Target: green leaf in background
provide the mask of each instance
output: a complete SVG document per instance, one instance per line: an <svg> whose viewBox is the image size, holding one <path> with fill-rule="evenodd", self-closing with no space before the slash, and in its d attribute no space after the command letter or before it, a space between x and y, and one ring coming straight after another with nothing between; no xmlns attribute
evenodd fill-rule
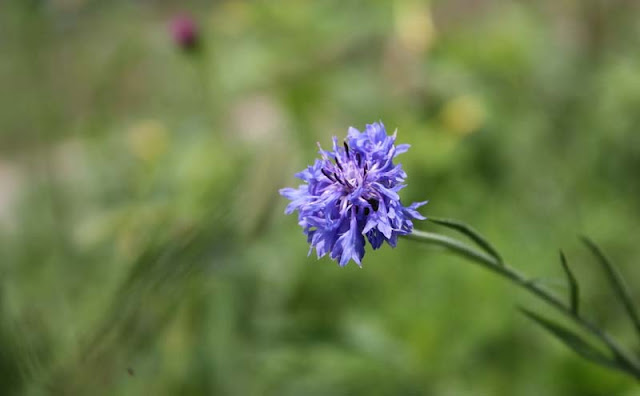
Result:
<svg viewBox="0 0 640 396"><path fill-rule="evenodd" d="M638 317L637 311L628 290L620 273L610 262L598 246L586 237L582 237L581 239L597 258L603 267L612 286L615 291L617 296L621 301L635 327L638 336L640 336L640 317Z"/></svg>
<svg viewBox="0 0 640 396"><path fill-rule="evenodd" d="M570 289L570 306L571 310L574 315L578 315L579 307L579 287L576 279L568 264L564 253L560 250L560 257L562 266L565 272Z"/></svg>
<svg viewBox="0 0 640 396"><path fill-rule="evenodd" d="M580 356L595 363L606 366L613 367L618 367L613 361L602 352L594 347L574 332L564 326L543 317L527 309L520 307L520 311L527 317L538 324L562 342Z"/></svg>
<svg viewBox="0 0 640 396"><path fill-rule="evenodd" d="M428 220L440 225L453 229L463 234L468 237L487 253L496 259L501 264L504 262L495 248L481 235L472 227L462 222L451 219L429 217Z"/></svg>

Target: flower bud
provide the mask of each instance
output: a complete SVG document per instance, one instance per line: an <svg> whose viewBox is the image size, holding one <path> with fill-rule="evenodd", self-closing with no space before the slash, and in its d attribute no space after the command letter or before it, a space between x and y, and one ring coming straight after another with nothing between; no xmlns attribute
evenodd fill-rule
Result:
<svg viewBox="0 0 640 396"><path fill-rule="evenodd" d="M178 16L173 19L170 26L170 29L173 39L178 46L185 50L189 50L193 49L198 45L199 39L199 33L198 28L194 20L187 16Z"/></svg>

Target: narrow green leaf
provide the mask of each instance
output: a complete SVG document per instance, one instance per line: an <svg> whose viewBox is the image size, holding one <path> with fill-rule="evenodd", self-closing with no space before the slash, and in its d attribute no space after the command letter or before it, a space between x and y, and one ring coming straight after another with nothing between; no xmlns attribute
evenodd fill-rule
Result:
<svg viewBox="0 0 640 396"><path fill-rule="evenodd" d="M472 240L487 253L496 259L499 264L503 264L503 260L495 248L482 236L473 228L466 224L456 220L450 219L437 218L429 217L428 220L440 225L453 229L465 235Z"/></svg>
<svg viewBox="0 0 640 396"><path fill-rule="evenodd" d="M581 239L597 258L603 267L612 286L634 325L639 336L640 336L640 319L629 292L622 277L618 271L610 262L598 246L586 237L582 237Z"/></svg>
<svg viewBox="0 0 640 396"><path fill-rule="evenodd" d="M619 368L617 364L602 352L584 340L577 334L564 326L541 316L520 306L520 311L527 317L539 325L562 342L580 356L599 365L607 367Z"/></svg>
<svg viewBox="0 0 640 396"><path fill-rule="evenodd" d="M579 287L577 281L570 268L565 257L564 253L560 250L560 257L562 266L566 274L568 282L570 289L570 307L573 314L577 316L579 308Z"/></svg>

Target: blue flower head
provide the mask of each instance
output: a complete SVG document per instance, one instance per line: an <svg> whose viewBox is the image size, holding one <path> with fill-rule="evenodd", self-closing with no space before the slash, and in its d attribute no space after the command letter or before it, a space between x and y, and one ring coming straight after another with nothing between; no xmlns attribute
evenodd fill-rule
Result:
<svg viewBox="0 0 640 396"><path fill-rule="evenodd" d="M333 137L333 148L330 152L320 148L321 159L316 159L315 164L295 175L306 183L296 188L283 188L279 193L291 201L284 212L288 214L298 211L299 224L307 235L310 246L309 255L314 247L319 259L327 253L343 267L352 259L359 265L365 253L365 235L373 249L377 249L386 241L392 248L396 246L398 236L410 233L413 229L412 218L425 219L416 209L427 202L414 203L407 207L402 205L398 193L403 187L406 175L400 164L393 164L393 158L409 149L407 144L395 145L396 134L388 136L382 123L366 124L366 130L361 132L354 128L349 128L348 135L343 144L339 144L337 138Z"/></svg>

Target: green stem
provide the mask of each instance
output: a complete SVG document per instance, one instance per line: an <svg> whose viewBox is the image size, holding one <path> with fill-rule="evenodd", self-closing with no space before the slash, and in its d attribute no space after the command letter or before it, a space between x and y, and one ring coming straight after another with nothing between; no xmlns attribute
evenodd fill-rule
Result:
<svg viewBox="0 0 640 396"><path fill-rule="evenodd" d="M413 233L403 236L408 239L429 244L441 246L486 268L511 281L518 286L525 289L547 303L586 332L598 339L613 353L615 359L612 363L621 370L640 380L640 364L621 347L611 336L591 322L585 319L566 305L553 293L544 287L532 281L516 270L490 256L467 245L460 241L444 235L429 232L414 230Z"/></svg>

